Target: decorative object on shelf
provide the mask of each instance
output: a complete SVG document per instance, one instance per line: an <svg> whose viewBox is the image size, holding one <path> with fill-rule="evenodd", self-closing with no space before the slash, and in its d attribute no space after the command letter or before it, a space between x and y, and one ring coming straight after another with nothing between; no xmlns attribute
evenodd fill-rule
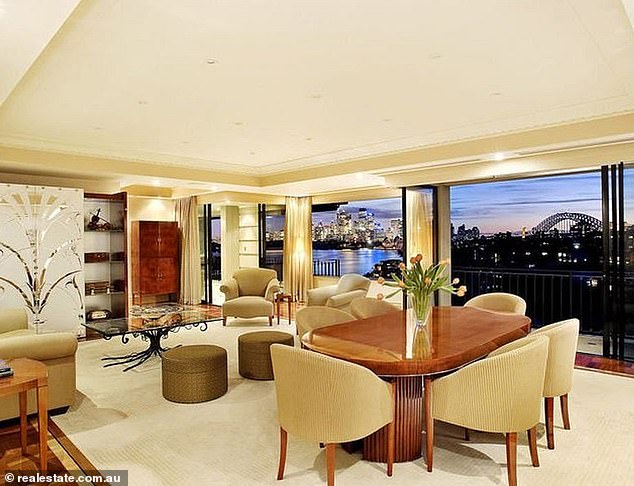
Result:
<svg viewBox="0 0 634 486"><path fill-rule="evenodd" d="M100 215L102 208L98 208L94 213L90 213L91 217L87 225L87 229L93 231L109 231L113 229L112 224L108 221L102 217Z"/></svg>
<svg viewBox="0 0 634 486"><path fill-rule="evenodd" d="M125 252L112 252L110 256L110 260L114 262L121 262L125 261Z"/></svg>
<svg viewBox="0 0 634 486"><path fill-rule="evenodd" d="M90 321L108 319L110 319L112 315L111 311L106 309L96 309L98 310L94 310L87 312L86 319Z"/></svg>
<svg viewBox="0 0 634 486"><path fill-rule="evenodd" d="M458 286L460 280L456 279L450 282L450 277L445 273L450 260L443 260L436 264L425 267L421 264L423 256L419 254L410 258L410 265L409 269L403 262L399 266L401 273L400 277L393 273L391 282L387 282L382 278L377 279L379 284L398 288L387 296L387 299L402 290L407 292L409 306L413 311L417 326L425 326L429 318L433 300L433 296L436 291L443 291L460 296L464 296L467 290L465 286ZM385 297L381 293L376 296L380 300Z"/></svg>
<svg viewBox="0 0 634 486"><path fill-rule="evenodd" d="M44 323L49 323L54 330L66 330L75 331L84 321L84 296L82 212L82 194L81 190L4 184L0 186L0 263L0 308L25 307L31 315L31 324L39 334Z"/></svg>
<svg viewBox="0 0 634 486"><path fill-rule="evenodd" d="M85 263L91 263L108 262L110 258L110 254L106 252L91 252L89 253L85 253L84 257Z"/></svg>
<svg viewBox="0 0 634 486"><path fill-rule="evenodd" d="M101 294L110 292L110 282L103 280L105 281L92 281L86 282L85 287L86 293L90 295Z"/></svg>

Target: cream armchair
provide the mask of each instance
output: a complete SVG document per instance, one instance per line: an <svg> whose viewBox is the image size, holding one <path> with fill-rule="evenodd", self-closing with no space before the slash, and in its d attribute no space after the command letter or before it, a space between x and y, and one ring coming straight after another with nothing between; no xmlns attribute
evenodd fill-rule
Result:
<svg viewBox="0 0 634 486"><path fill-rule="evenodd" d="M74 399L76 384L75 354L77 349L77 338L71 333L57 333L37 334L28 328L27 312L23 309L0 310L0 358L7 360L15 358L28 358L40 361L47 365L49 389L48 408L52 410L62 409L71 405ZM14 418L19 416L19 407L17 395L0 398L0 420ZM35 394L32 389L27 395L27 413L34 413L38 410Z"/></svg>
<svg viewBox="0 0 634 486"><path fill-rule="evenodd" d="M388 452L387 475L392 476L394 452L394 397L393 386L379 378L367 368L320 354L274 343L270 348L274 373L280 428L280 454L277 480L283 479L286 457L288 433L307 440L326 444L327 482L329 486L334 485L335 460L335 444L361 439L387 425L387 448Z"/></svg>
<svg viewBox="0 0 634 486"><path fill-rule="evenodd" d="M346 274L341 277L337 284L308 290L307 306L324 306L333 307L344 311L349 312L351 303L353 299L366 296L369 288L370 283L369 279L358 274Z"/></svg>
<svg viewBox="0 0 634 486"><path fill-rule="evenodd" d="M464 306L505 313L520 314L525 315L526 309L526 304L525 300L518 296L509 293L493 292L476 296L465 303Z"/></svg>
<svg viewBox="0 0 634 486"><path fill-rule="evenodd" d="M568 405L568 394L571 389L580 323L578 319L570 319L543 327L533 332L530 336L547 336L549 340L549 350L543 396L545 397L545 417L547 436L547 444L549 449L554 449L554 397L559 396L564 429L570 430L570 423Z"/></svg>
<svg viewBox="0 0 634 486"><path fill-rule="evenodd" d="M222 307L223 326L227 325L227 317L249 318L267 316L269 321L269 325L272 326L274 294L280 290L280 286L275 270L262 268L246 268L235 272L231 279L221 284L220 289L225 295L225 301Z"/></svg>
<svg viewBox="0 0 634 486"><path fill-rule="evenodd" d="M311 307L304 307L298 310L296 314L296 327L298 336L302 337L305 333L315 329L351 321L355 320L354 316L344 311L335 308L322 306L313 306Z"/></svg>
<svg viewBox="0 0 634 486"><path fill-rule="evenodd" d="M380 300L373 298L364 297L354 299L351 303L350 311L356 319L363 319L399 311L401 310L394 305L384 300Z"/></svg>
<svg viewBox="0 0 634 486"><path fill-rule="evenodd" d="M544 383L548 350L548 339L543 336L523 338L500 348L484 359L468 365L454 373L439 378L431 382L432 419L428 423L427 460L428 470L431 471L433 462L433 420L436 419L471 429L489 432L504 433L506 437L507 469L510 486L517 486L516 466L517 432L527 430L532 463L536 468L539 464L536 441L536 426L540 419L540 406Z"/></svg>

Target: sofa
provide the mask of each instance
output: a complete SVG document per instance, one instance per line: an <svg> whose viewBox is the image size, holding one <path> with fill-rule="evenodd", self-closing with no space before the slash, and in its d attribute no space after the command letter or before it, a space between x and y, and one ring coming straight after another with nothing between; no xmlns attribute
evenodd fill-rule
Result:
<svg viewBox="0 0 634 486"><path fill-rule="evenodd" d="M228 317L250 318L267 316L271 326L274 309L273 304L275 293L280 291L280 286L275 270L263 268L246 268L237 271L233 274L232 278L222 283L220 289L225 295L225 301L222 307L223 325L226 325Z"/></svg>
<svg viewBox="0 0 634 486"><path fill-rule="evenodd" d="M27 312L23 309L5 309L0 311L0 358L7 360L15 358L28 358L40 361L47 365L49 374L48 381L48 409L54 411L66 409L73 403L76 386L76 367L75 356L78 344L76 336L71 333L58 333L36 334L34 330L28 328ZM0 421L17 417L19 416L18 395L0 397ZM28 413L35 413L37 409L35 390L29 390L27 397L27 403Z"/></svg>
<svg viewBox="0 0 634 486"><path fill-rule="evenodd" d="M352 300L366 296L370 285L370 280L362 275L352 273L343 275L336 284L308 290L307 301L307 306L324 306L333 307L349 313Z"/></svg>

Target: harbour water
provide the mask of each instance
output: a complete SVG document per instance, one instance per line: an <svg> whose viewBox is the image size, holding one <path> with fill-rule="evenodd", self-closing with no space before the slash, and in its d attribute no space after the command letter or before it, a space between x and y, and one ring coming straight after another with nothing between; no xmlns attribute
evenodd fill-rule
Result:
<svg viewBox="0 0 634 486"><path fill-rule="evenodd" d="M313 261L324 260L333 260L338 259L341 263L341 274L352 273L358 273L363 275L373 270L374 265L386 260L393 259L402 259L397 251L390 249L372 249L363 248L353 250L349 249L341 250L313 250Z"/></svg>

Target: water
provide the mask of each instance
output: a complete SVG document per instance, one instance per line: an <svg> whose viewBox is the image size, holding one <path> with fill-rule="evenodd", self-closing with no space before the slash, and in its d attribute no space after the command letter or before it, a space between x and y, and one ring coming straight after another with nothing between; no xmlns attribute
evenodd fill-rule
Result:
<svg viewBox="0 0 634 486"><path fill-rule="evenodd" d="M331 260L338 259L341 263L341 274L352 273L357 273L363 275L371 271L376 263L379 263L384 260L393 259L402 259L397 251L389 249L371 249L363 248L355 250L346 249L342 250L313 250L313 260Z"/></svg>

